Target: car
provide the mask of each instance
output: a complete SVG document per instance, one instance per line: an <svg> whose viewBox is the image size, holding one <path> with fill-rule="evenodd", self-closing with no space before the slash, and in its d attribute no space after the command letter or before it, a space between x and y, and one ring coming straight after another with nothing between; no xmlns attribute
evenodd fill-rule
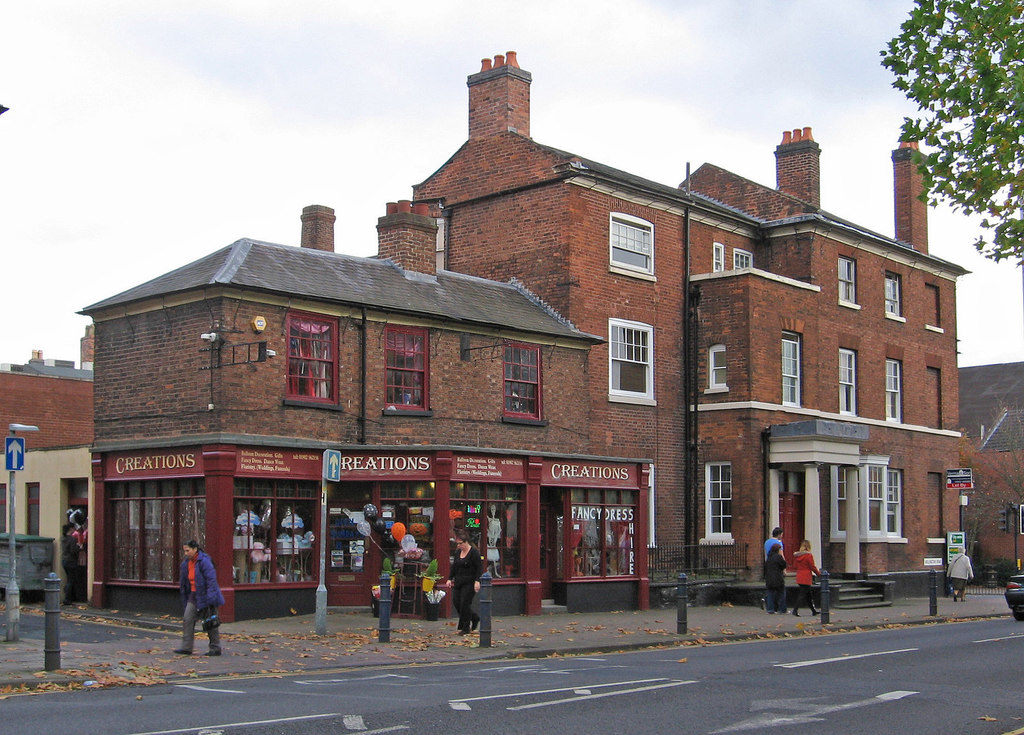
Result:
<svg viewBox="0 0 1024 735"><path fill-rule="evenodd" d="M1020 621L1024 621L1024 574L1018 574L1010 577L1007 583L1004 595L1007 603L1015 620Z"/></svg>

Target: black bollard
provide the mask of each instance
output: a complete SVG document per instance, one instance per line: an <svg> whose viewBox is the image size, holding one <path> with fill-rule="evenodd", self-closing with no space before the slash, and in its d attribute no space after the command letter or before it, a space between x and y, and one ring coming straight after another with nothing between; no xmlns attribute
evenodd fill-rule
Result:
<svg viewBox="0 0 1024 735"><path fill-rule="evenodd" d="M830 621L830 602L829 573L825 570L821 570L820 579L820 615L822 624L828 624Z"/></svg>
<svg viewBox="0 0 1024 735"><path fill-rule="evenodd" d="M390 619L391 613L391 576L386 573L382 573L379 582L380 586L378 640L381 643L389 643L391 631Z"/></svg>
<svg viewBox="0 0 1024 735"><path fill-rule="evenodd" d="M688 602L688 592L687 575L684 573L679 573L677 587L677 634L684 635L688 632L687 612Z"/></svg>
<svg viewBox="0 0 1024 735"><path fill-rule="evenodd" d="M49 671L61 669L61 657L59 628L60 612L60 580L56 574L51 572L44 580L44 603L45 625L44 652L44 670Z"/></svg>
<svg viewBox="0 0 1024 735"><path fill-rule="evenodd" d="M937 616L937 574L935 569L931 569L929 572L929 616Z"/></svg>
<svg viewBox="0 0 1024 735"><path fill-rule="evenodd" d="M491 576L489 572L484 572L480 579L479 628L479 647L483 648L487 648L491 647L492 639L492 597L493 589Z"/></svg>

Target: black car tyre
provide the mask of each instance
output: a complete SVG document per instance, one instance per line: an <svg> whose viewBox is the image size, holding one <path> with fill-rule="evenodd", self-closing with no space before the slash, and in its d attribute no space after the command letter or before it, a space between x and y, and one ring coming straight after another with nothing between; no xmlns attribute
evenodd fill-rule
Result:
<svg viewBox="0 0 1024 735"><path fill-rule="evenodd" d="M1024 610L1018 610L1014 609L1016 610L1012 610L1012 614L1015 620L1018 621L1024 622Z"/></svg>

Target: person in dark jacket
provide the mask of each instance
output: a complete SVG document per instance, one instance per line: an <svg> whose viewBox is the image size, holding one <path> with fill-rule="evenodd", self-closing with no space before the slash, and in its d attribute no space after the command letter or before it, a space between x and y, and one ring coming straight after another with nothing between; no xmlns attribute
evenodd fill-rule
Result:
<svg viewBox="0 0 1024 735"><path fill-rule="evenodd" d="M785 559L782 554L782 544L778 543L771 546L765 564L766 609L769 614L786 613L786 600L785 577L784 572L787 566Z"/></svg>
<svg viewBox="0 0 1024 735"><path fill-rule="evenodd" d="M184 608L182 641L180 647L173 652L184 655L191 655L193 651L195 625L198 620L216 612L217 607L224 605L225 601L218 584L213 563L209 556L199 548L198 542L191 540L182 545L185 557L180 567L180 590L182 603ZM219 628L215 627L209 630L209 649L206 656L221 656Z"/></svg>
<svg viewBox="0 0 1024 735"><path fill-rule="evenodd" d="M452 598L454 607L459 613L458 633L467 635L476 630L480 618L472 609L472 603L475 595L480 589L480 577L482 573L482 560L479 550L470 542L468 534L463 528L456 531L456 553L451 566L449 578L445 585L452 589Z"/></svg>
<svg viewBox="0 0 1024 735"><path fill-rule="evenodd" d="M76 592L76 584L79 565L79 557L80 547L75 526L67 522L63 527L63 535L61 541L61 561L66 577L63 601L63 605L69 605L79 601Z"/></svg>

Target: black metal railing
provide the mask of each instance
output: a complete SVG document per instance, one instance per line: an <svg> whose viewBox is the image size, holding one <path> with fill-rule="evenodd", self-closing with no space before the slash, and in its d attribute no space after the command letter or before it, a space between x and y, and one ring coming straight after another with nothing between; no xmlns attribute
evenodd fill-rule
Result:
<svg viewBox="0 0 1024 735"><path fill-rule="evenodd" d="M748 544L708 544L688 545L680 543L662 543L648 549L648 565L649 577L653 580L674 580L679 573L686 573L688 577L715 578L727 577L732 578L749 572L748 553Z"/></svg>

